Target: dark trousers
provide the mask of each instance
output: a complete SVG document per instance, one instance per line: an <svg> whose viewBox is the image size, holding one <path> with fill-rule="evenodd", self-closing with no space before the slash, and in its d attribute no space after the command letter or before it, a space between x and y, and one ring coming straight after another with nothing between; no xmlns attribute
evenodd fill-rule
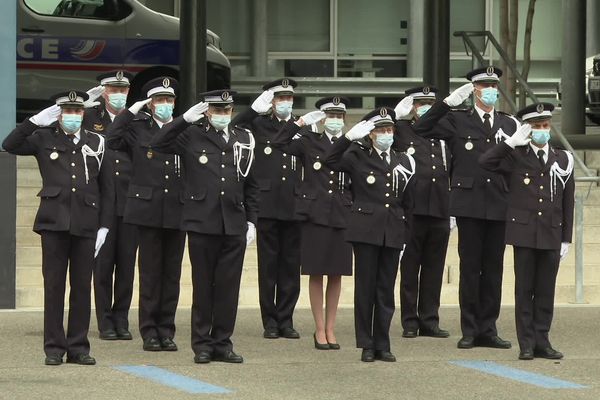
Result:
<svg viewBox="0 0 600 400"><path fill-rule="evenodd" d="M89 354L90 346L87 335L89 328L91 308L91 281L94 262L94 255L95 239L71 235L68 231L42 231L41 235L42 253L42 269L44 284L44 350L46 355L73 356L80 354ZM66 337L63 324L64 304L67 270L69 274L70 291L69 296L69 312Z"/></svg>
<svg viewBox="0 0 600 400"><path fill-rule="evenodd" d="M292 221L282 221L273 219L259 218L257 225L257 244L259 296L260 309L264 328L281 328L293 327L293 314L300 292L300 244L301 236L299 223Z"/></svg>
<svg viewBox="0 0 600 400"><path fill-rule="evenodd" d="M415 330L420 328L431 329L439 327L439 317L440 297L446 253L450 231L448 218L440 218L428 216L414 215L411 235L401 261L401 279L400 292L402 325L404 329L411 329Z"/></svg>
<svg viewBox="0 0 600 400"><path fill-rule="evenodd" d="M138 244L137 235L137 226L129 224L123 222L123 218L115 215L112 226L102 247L97 257L93 272L96 313L98 328L101 332L118 328L129 329L128 317L133 291L136 253Z"/></svg>
<svg viewBox="0 0 600 400"><path fill-rule="evenodd" d="M195 354L201 351L220 354L232 349L233 345L230 338L233 333L237 314L240 284L243 262L246 246L246 235L211 235L188 232L189 254L192 267L193 298L192 313L192 348Z"/></svg>
<svg viewBox="0 0 600 400"><path fill-rule="evenodd" d="M555 288L560 258L560 250L546 250L527 248L514 246L515 296L515 311L517 335L521 350L551 347L548 336L553 317Z"/></svg>
<svg viewBox="0 0 600 400"><path fill-rule="evenodd" d="M390 343L389 332L395 308L394 297L394 288L397 275L400 249L385 247L362 243L352 243L355 261L355 282L354 305L356 343L358 348L390 351Z"/></svg>
<svg viewBox="0 0 600 400"><path fill-rule="evenodd" d="M500 312L502 277L503 268L505 225L504 221L495 221L463 217L457 217L458 235L458 246L460 262L459 300L461 312L461 328L463 336L493 336L497 335L496 321Z"/></svg>
<svg viewBox="0 0 600 400"><path fill-rule="evenodd" d="M154 338L173 338L175 334L175 316L179 297L180 287L181 266L185 243L185 232L172 229L138 226L139 248L139 323L140 333L143 339Z"/></svg>

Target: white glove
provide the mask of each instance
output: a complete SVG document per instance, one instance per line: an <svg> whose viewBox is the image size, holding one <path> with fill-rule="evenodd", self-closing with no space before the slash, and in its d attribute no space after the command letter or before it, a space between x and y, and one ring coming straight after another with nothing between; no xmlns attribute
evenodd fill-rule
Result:
<svg viewBox="0 0 600 400"><path fill-rule="evenodd" d="M251 222L247 222L248 229L246 234L247 246L251 244L256 238L256 230L255 225Z"/></svg>
<svg viewBox="0 0 600 400"><path fill-rule="evenodd" d="M569 250L570 243L564 242L562 244L561 242L560 255L560 259L561 261L566 257Z"/></svg>
<svg viewBox="0 0 600 400"><path fill-rule="evenodd" d="M456 218L453 216L451 216L450 219L450 231L452 231L457 227Z"/></svg>
<svg viewBox="0 0 600 400"><path fill-rule="evenodd" d="M312 125L322 120L326 117L326 115L323 111L317 110L319 111L313 111L308 113L299 118L303 121L304 125Z"/></svg>
<svg viewBox="0 0 600 400"><path fill-rule="evenodd" d="M258 113L261 114L268 112L272 106L272 101L274 97L274 92L271 90L266 90L252 103L251 108Z"/></svg>
<svg viewBox="0 0 600 400"><path fill-rule="evenodd" d="M106 239L109 229L104 227L101 227L98 231L95 245L95 249L94 258L96 258L98 254Z"/></svg>
<svg viewBox="0 0 600 400"><path fill-rule="evenodd" d="M191 123L195 122L204 117L204 113L208 110L209 106L208 103L200 102L191 107L183 114L183 118L186 122Z"/></svg>
<svg viewBox="0 0 600 400"><path fill-rule="evenodd" d="M531 132L531 126L528 124L523 124L517 129L513 135L505 140L505 143L513 149L517 146L523 146L529 144L531 140L530 134Z"/></svg>
<svg viewBox="0 0 600 400"><path fill-rule="evenodd" d="M128 110L133 114L135 115L135 114L139 113L144 106L151 102L152 99L151 98L147 98L147 99L135 102L134 104L130 106Z"/></svg>
<svg viewBox="0 0 600 400"><path fill-rule="evenodd" d="M358 140L368 135L375 127L374 123L370 121L361 121L353 126L345 135L348 140L353 141Z"/></svg>
<svg viewBox="0 0 600 400"><path fill-rule="evenodd" d="M104 86L100 85L93 88L87 91L88 98L84 103L84 108L90 108L99 105L100 103L96 101L95 100L101 96L105 90Z"/></svg>
<svg viewBox="0 0 600 400"><path fill-rule="evenodd" d="M394 109L396 118L398 120L405 119L411 114L413 107L413 102L414 100L412 96L408 95L401 100Z"/></svg>
<svg viewBox="0 0 600 400"><path fill-rule="evenodd" d="M473 84L470 82L463 85L455 90L448 96L443 100L447 105L451 107L456 107L463 103L471 94L473 92L474 88Z"/></svg>
<svg viewBox="0 0 600 400"><path fill-rule="evenodd" d="M41 127L49 126L58 119L58 117L61 113L61 108L57 105L53 105L41 111L37 114L28 119L33 123Z"/></svg>

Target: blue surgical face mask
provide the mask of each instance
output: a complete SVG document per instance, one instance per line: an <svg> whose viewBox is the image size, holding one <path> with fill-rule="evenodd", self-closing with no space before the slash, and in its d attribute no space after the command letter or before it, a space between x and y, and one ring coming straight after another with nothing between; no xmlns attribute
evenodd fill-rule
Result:
<svg viewBox="0 0 600 400"><path fill-rule="evenodd" d="M120 111L125 108L126 103L127 95L123 93L112 93L108 95L108 97L109 103L111 107L117 111Z"/></svg>
<svg viewBox="0 0 600 400"><path fill-rule="evenodd" d="M486 105L489 106L494 106L498 98L498 89L496 88L490 87L486 87L480 90L481 94L480 100Z"/></svg>
<svg viewBox="0 0 600 400"><path fill-rule="evenodd" d="M290 115L291 115L293 107L293 101L281 101L276 103L275 108L276 114L281 118L286 118Z"/></svg>
<svg viewBox="0 0 600 400"><path fill-rule="evenodd" d="M326 118L324 123L325 129L329 132L337 135L343 129L344 125L344 120L341 118Z"/></svg>
<svg viewBox="0 0 600 400"><path fill-rule="evenodd" d="M154 116L161 121L168 121L172 116L174 105L170 103L162 103L160 104L156 104L154 107Z"/></svg>
<svg viewBox="0 0 600 400"><path fill-rule="evenodd" d="M210 124L216 129L219 130L223 130L230 124L231 120L231 116L229 115L216 115L212 114L214 115L210 115L209 120Z"/></svg>
<svg viewBox="0 0 600 400"><path fill-rule="evenodd" d="M430 110L432 106L428 104L426 104L416 108L416 113L419 118L421 117Z"/></svg>
<svg viewBox="0 0 600 400"><path fill-rule="evenodd" d="M73 134L78 131L81 127L82 121L82 115L76 114L62 114L62 127L65 132L69 134Z"/></svg>
<svg viewBox="0 0 600 400"><path fill-rule="evenodd" d="M549 141L551 134L550 136L550 131L547 129L532 129L531 135L532 141L536 144L541 145L545 145Z"/></svg>
<svg viewBox="0 0 600 400"><path fill-rule="evenodd" d="M393 144L394 138L392 133L386 133L384 134L377 134L375 140L375 144L378 149L382 151L387 151L391 146Z"/></svg>

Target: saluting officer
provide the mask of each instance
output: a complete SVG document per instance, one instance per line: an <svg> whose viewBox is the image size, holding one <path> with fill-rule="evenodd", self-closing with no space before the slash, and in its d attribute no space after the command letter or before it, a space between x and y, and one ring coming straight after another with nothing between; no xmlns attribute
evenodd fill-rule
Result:
<svg viewBox="0 0 600 400"><path fill-rule="evenodd" d="M188 233L190 259L192 264L193 299L192 312L192 346L196 363L207 363L213 360L240 364L244 358L234 352L231 339L235 324L243 262L246 246L255 239L258 208L258 189L251 172L254 148L254 138L250 131L231 124L234 91L219 90L200 94L204 101L190 108L183 116L164 126L152 140L151 145L159 151L181 155L186 172L184 184L185 192L181 228ZM202 117L206 111L207 118Z"/></svg>
<svg viewBox="0 0 600 400"><path fill-rule="evenodd" d="M511 343L498 337L496 323L500 310L502 281L507 190L506 182L501 174L483 170L478 163L478 157L487 150L513 134L519 124L514 117L496 110L494 106L498 97L497 85L502 72L499 68L490 66L471 71L466 76L474 85L475 104L473 108L449 112L434 129L418 133L424 137L445 140L449 145L452 155L451 172L450 215L455 216L458 228L458 246L460 261L459 300L460 304L462 337L457 344L458 348L467 349L477 346L507 349L511 347Z"/></svg>
<svg viewBox="0 0 600 400"><path fill-rule="evenodd" d="M355 295L354 300L355 324L357 347L362 349L361 362L371 362L375 359L390 362L397 360L390 350L389 330L395 307L394 298L394 289L400 255L408 239L413 202L412 193L412 178L415 172L415 160L409 155L392 149L394 138L394 121L391 115L394 111L387 108L378 108L367 115L332 146L325 160L334 170L346 172L350 175L353 203L348 219L345 237L353 246L355 262Z"/></svg>
<svg viewBox="0 0 600 400"><path fill-rule="evenodd" d="M296 214L302 222L301 255L302 274L309 275L309 297L316 328L314 336L314 346L320 350L339 349L334 330L341 287L341 277L352 275L352 248L344 239L344 230L346 226L346 217L352 202L352 196L349 189L350 181L349 176L343 172L336 172L324 163L324 158L334 142L342 136L347 106L349 102L349 98L336 96L323 98L317 101L315 107L320 110L310 112L296 121L288 121L273 141L273 145L284 152L298 157L304 166L304 177L296 206ZM324 130L320 132L313 132L310 126L324 119ZM325 315L323 315L323 276L327 276Z"/></svg>
<svg viewBox="0 0 600 400"><path fill-rule="evenodd" d="M480 157L480 163L483 168L505 174L509 185L508 205L506 229L506 244L513 245L515 277L515 308L517 333L520 349L519 359L530 360L536 357L560 360L564 355L552 347L548 335L552 323L556 278L560 262L566 255L572 238L574 199L573 157L571 153L549 146L551 119L554 106L548 103L536 103L521 109L516 115L525 123L512 137L490 149Z"/></svg>
<svg viewBox="0 0 600 400"><path fill-rule="evenodd" d="M437 88L429 86L423 86L410 89L405 92L406 96L397 106L395 110L397 120L396 124L395 147L415 157L416 165L413 219L411 236L401 260L401 280L400 291L403 338L414 338L418 335L444 338L449 336L449 332L439 327L439 311L444 265L450 230L448 206L449 202L449 172L451 160L450 150L444 140L426 139L416 134L414 127L419 125L422 130L434 126L449 110L449 106L458 106L472 94L473 85L469 83L457 89L443 101L436 102ZM418 120L421 124L415 125Z"/></svg>
<svg viewBox="0 0 600 400"><path fill-rule="evenodd" d="M181 266L185 242L185 232L180 231L181 204L180 199L182 187L181 180L183 173L178 156L161 153L152 148L150 142L163 125L171 121L176 96L177 82L170 77L161 77L149 81L141 90L148 98L135 103L127 110L119 114L109 127L107 137L109 148L128 152L133 162L133 172L128 189L123 221L137 226L139 243L139 327L143 342L143 349L147 351L176 351L177 347L173 339L175 335L175 316L179 297L180 287ZM150 113L140 112L145 105L149 107Z"/></svg>
<svg viewBox="0 0 600 400"><path fill-rule="evenodd" d="M44 347L46 365L60 365L66 352L67 362L85 365L94 365L96 360L89 355L90 345L87 337L91 310L91 281L94 258L102 246L112 222L114 209L114 189L110 173L110 165L103 164L104 140L101 136L81 128L87 94L75 91L54 95L55 104L20 124L3 142L4 149L13 154L35 156L39 166L43 186L38 195L41 199L33 230L41 236L42 254L42 270L44 281ZM67 268L70 282L68 326L66 336L63 324L65 285Z"/></svg>
<svg viewBox="0 0 600 400"><path fill-rule="evenodd" d="M234 124L251 129L256 139L254 174L260 188L259 213L257 228L257 246L259 289L259 300L264 330L263 338L274 339L280 336L297 340L300 336L293 326L293 313L300 293L300 224L295 218L294 209L296 194L300 184L302 169L295 156L286 153L274 147L272 143L276 134L287 121L297 119L292 113L294 88L298 85L293 79L283 78L263 85L264 92L253 102L251 108L239 114L234 120Z"/></svg>
<svg viewBox="0 0 600 400"><path fill-rule="evenodd" d="M104 162L111 165L116 195L116 203L114 219L105 243L96 260L94 271L94 288L96 312L100 340L131 340L132 336L129 330L128 315L132 297L137 246L137 227L123 221L126 199L132 168L131 160L127 152L116 150L106 150ZM133 77L130 73L120 70L101 74L97 78L103 90L101 103L95 107L86 109L83 121L83 128L105 136L109 126L118 114L124 111L131 81Z"/></svg>

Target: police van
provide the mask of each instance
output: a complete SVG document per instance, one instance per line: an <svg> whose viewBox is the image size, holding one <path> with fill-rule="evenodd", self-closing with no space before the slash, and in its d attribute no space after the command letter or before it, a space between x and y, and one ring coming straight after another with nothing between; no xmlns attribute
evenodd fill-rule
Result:
<svg viewBox="0 0 600 400"><path fill-rule="evenodd" d="M179 53L179 19L153 11L136 0L18 0L17 39L17 109L20 117L34 112L49 104L48 99L57 92L70 88L84 91L98 84L95 78L100 73L116 69L123 69L135 75L129 97L130 102L138 99L144 83L158 76L178 77ZM207 30L207 85L209 90L230 88L230 63L221 50L219 36Z"/></svg>

